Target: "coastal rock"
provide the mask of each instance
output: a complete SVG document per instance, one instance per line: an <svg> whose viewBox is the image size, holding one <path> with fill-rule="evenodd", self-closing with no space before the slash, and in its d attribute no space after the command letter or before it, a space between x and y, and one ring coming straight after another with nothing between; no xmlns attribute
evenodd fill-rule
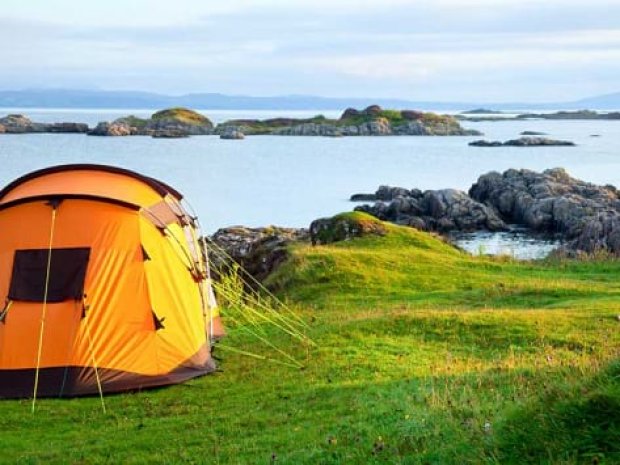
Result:
<svg viewBox="0 0 620 465"><path fill-rule="evenodd" d="M243 132L235 128L231 127L226 130L220 134L220 139L233 140L241 140L245 138L245 136Z"/></svg>
<svg viewBox="0 0 620 465"><path fill-rule="evenodd" d="M616 211L605 211L597 214L586 223L580 233L570 244L572 250L582 251L591 254L599 252L610 252L616 255L620 255L620 213Z"/></svg>
<svg viewBox="0 0 620 465"><path fill-rule="evenodd" d="M500 141L499 141L478 140L474 141L473 141L468 144L469 146L482 147L494 147L503 146L504 144Z"/></svg>
<svg viewBox="0 0 620 465"><path fill-rule="evenodd" d="M47 125L46 132L53 133L77 133L86 134L89 130L88 125L83 123L62 122L60 123L54 123Z"/></svg>
<svg viewBox="0 0 620 465"><path fill-rule="evenodd" d="M341 119L348 119L356 117L361 115L363 113L358 110L353 108L347 108L342 114L340 118Z"/></svg>
<svg viewBox="0 0 620 465"><path fill-rule="evenodd" d="M174 138L186 138L190 136L186 131L175 129L159 129L157 130L153 130L151 134L152 138L167 138L165 139Z"/></svg>
<svg viewBox="0 0 620 465"><path fill-rule="evenodd" d="M344 135L352 135L347 128L341 128L331 124L311 123L303 123L297 125L277 128L270 133L276 135L299 136L325 136L330 137ZM357 132L357 127L354 131Z"/></svg>
<svg viewBox="0 0 620 465"><path fill-rule="evenodd" d="M46 133L47 125L43 123L35 123L25 116L18 114L10 114L0 119L0 123L4 128L4 132L8 134L40 133Z"/></svg>
<svg viewBox="0 0 620 465"><path fill-rule="evenodd" d="M415 227L422 230L444 232L455 231L462 231L467 232L481 230L499 231L507 229L507 225L500 219L495 210L470 198L466 193L455 189L431 190L423 192L417 189L410 190L385 186L381 186L374 195L375 200L381 200L373 205L364 205L356 207L354 211L360 211L368 213L382 220Z"/></svg>
<svg viewBox="0 0 620 465"><path fill-rule="evenodd" d="M548 135L544 132L542 132L527 130L529 131L524 131L520 133L520 135L525 136L544 136Z"/></svg>
<svg viewBox="0 0 620 465"><path fill-rule="evenodd" d="M97 136L127 136L132 135L132 129L127 123L123 122L116 121L111 123L107 122L100 122L92 129L88 131L88 135Z"/></svg>
<svg viewBox="0 0 620 465"><path fill-rule="evenodd" d="M575 146L575 143L570 141L552 139L543 137L522 137L520 138L506 141L504 144L506 146L517 146L521 147L532 146Z"/></svg>
<svg viewBox="0 0 620 465"><path fill-rule="evenodd" d="M0 134L3 133L7 132L6 131L5 127L3 126L5 125L0 124Z"/></svg>
<svg viewBox="0 0 620 465"><path fill-rule="evenodd" d="M406 135L427 136L434 135L433 130L429 127L425 126L421 121L417 120L413 120L406 123L398 125L393 127L393 133L396 135Z"/></svg>
<svg viewBox="0 0 620 465"><path fill-rule="evenodd" d="M521 147L544 146L575 146L575 143L570 141L550 139L543 137L521 137L521 138L509 140L504 142L496 141L478 140L470 142L468 145L478 147L488 147L511 146Z"/></svg>
<svg viewBox="0 0 620 465"><path fill-rule="evenodd" d="M528 170L509 169L503 173L493 172L481 176L469 191L469 195L463 192L451 189L421 191L395 187L382 186L373 194L357 194L356 199L368 198L377 201L374 205L357 206L355 210L369 213L380 219L429 231L447 232L454 231L502 230L513 224L524 226L533 232L553 236L563 241L565 250L575 253L593 253L601 250L620 256L620 196L617 189L611 185L600 186L573 178L563 168L555 168L540 173Z"/></svg>
<svg viewBox="0 0 620 465"><path fill-rule="evenodd" d="M365 115L372 116L380 116L383 111L383 110L380 106L375 104L376 105L371 105L365 108L362 113Z"/></svg>
<svg viewBox="0 0 620 465"><path fill-rule="evenodd" d="M274 271L274 270L288 258L287 246L293 242L303 242L309 240L309 234L307 229L282 228L273 226L261 228L249 228L240 226L219 229L210 239L237 263L250 273L256 279L261 281ZM219 269L225 271L231 266L230 259L212 247L210 251L210 258L216 275Z"/></svg>
<svg viewBox="0 0 620 465"><path fill-rule="evenodd" d="M568 248L590 252L603 247L615 254L620 253L620 242L617 238L618 217L620 213L620 201L617 190L612 186L599 186L570 177L564 169L556 168L539 173L528 170L508 170L503 173L492 172L482 176L478 180L470 189L469 193L472 198L497 210L505 221L523 225L535 231L558 235L566 241Z"/></svg>
<svg viewBox="0 0 620 465"><path fill-rule="evenodd" d="M350 201L356 202L367 201L373 201L377 200L376 195L374 194L354 194L350 197Z"/></svg>

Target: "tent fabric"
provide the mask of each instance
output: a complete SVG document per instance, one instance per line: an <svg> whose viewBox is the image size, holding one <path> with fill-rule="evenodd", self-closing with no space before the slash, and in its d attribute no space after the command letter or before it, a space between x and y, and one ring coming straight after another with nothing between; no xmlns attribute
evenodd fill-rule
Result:
<svg viewBox="0 0 620 465"><path fill-rule="evenodd" d="M79 165L44 170L25 176L0 192L0 297L10 303L0 324L0 398L33 396L35 372L39 371L38 396L75 396L98 392L97 374L100 379L103 393L173 384L213 371L215 367L210 354L210 342L220 334L208 334L210 327L223 331L217 310L203 294L205 288L211 293L204 258L187 240L186 229L195 227L179 203L181 194L162 183L118 168ZM48 284L45 320L42 326L42 291L47 276ZM154 221L148 209L156 205L160 215L166 218L163 226ZM209 314L219 319L217 325L210 325ZM48 257L50 261L50 274L46 276ZM39 348L40 329L44 331Z"/></svg>

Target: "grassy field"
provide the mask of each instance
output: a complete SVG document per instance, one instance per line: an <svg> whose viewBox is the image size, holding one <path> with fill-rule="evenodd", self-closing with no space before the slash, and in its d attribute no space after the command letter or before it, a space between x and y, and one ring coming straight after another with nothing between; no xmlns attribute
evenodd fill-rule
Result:
<svg viewBox="0 0 620 465"><path fill-rule="evenodd" d="M386 224L387 234L324 246L295 246L290 259L271 280L271 284L309 323L308 335L318 344L309 350L274 331L273 340L303 361L306 369L299 370L219 350L221 372L177 386L140 393L107 396L108 414L102 414L98 398L40 401L37 414L31 414L29 401L0 401L1 463L48 463L341 464L620 464L620 262L614 260L518 262L505 258L472 257L427 234ZM250 351L260 350L249 336L234 327L226 344Z"/></svg>

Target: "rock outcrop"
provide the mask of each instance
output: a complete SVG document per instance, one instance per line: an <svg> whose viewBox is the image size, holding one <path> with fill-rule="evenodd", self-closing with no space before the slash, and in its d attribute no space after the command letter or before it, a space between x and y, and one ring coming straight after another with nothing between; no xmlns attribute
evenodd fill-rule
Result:
<svg viewBox="0 0 620 465"><path fill-rule="evenodd" d="M238 226L219 229L210 239L223 250L255 278L260 281L264 279L288 258L287 246L293 242L308 241L309 237L308 230L304 229L284 228L278 227L250 228ZM226 271L231 263L227 257L211 247L210 257L215 273L219 270Z"/></svg>
<svg viewBox="0 0 620 465"><path fill-rule="evenodd" d="M35 123L25 116L18 114L10 114L0 119L0 123L5 129L4 133L11 134L36 133L42 133L46 132L46 124L42 123Z"/></svg>
<svg viewBox="0 0 620 465"><path fill-rule="evenodd" d="M88 135L97 136L127 136L132 135L132 129L127 123L120 121L115 121L111 123L107 122L100 122L92 129L88 133Z"/></svg>
<svg viewBox="0 0 620 465"><path fill-rule="evenodd" d="M40 133L86 133L89 127L85 124L68 122L54 123L38 123L32 121L24 115L16 114L11 114L0 119L0 133L15 134Z"/></svg>
<svg viewBox="0 0 620 465"><path fill-rule="evenodd" d="M173 129L160 129L152 131L151 135L154 138L164 138L168 139L187 138L190 134L183 130Z"/></svg>
<svg viewBox="0 0 620 465"><path fill-rule="evenodd" d="M52 123L47 125L46 132L51 133L78 133L85 134L89 131L88 125L83 123L65 122L59 123Z"/></svg>
<svg viewBox="0 0 620 465"><path fill-rule="evenodd" d="M454 231L469 232L484 230L494 231L508 229L509 225L521 225L533 233L556 237L563 242L563 250L571 254L603 251L620 256L620 194L613 185L600 186L573 178L561 167L540 172L509 169L503 173L493 172L481 176L467 193L451 189L423 191L398 187L381 186L374 194L355 194L350 199L354 201L377 201L374 205L357 206L355 210L369 213L380 219L429 231L446 232Z"/></svg>
<svg viewBox="0 0 620 465"><path fill-rule="evenodd" d="M499 147L504 146L504 142L499 141L477 140L475 141L469 142L468 146L481 147Z"/></svg>
<svg viewBox="0 0 620 465"><path fill-rule="evenodd" d="M423 192L417 189L408 190L404 188L381 186L373 196L378 201L373 205L364 205L356 207L355 211L370 213L380 219L398 224L411 226L421 230L441 232L459 231L468 232L480 230L497 231L507 229L507 225L500 218L494 209L472 199L465 192L453 189L429 190Z"/></svg>
<svg viewBox="0 0 620 465"><path fill-rule="evenodd" d="M239 130L232 127L231 127L229 128L228 128L220 134L220 139L231 140L241 140L245 138L245 136L243 132Z"/></svg>
<svg viewBox="0 0 620 465"><path fill-rule="evenodd" d="M574 142L562 140L557 140L544 137L521 137L521 138L509 140L504 142L496 141L478 140L470 142L468 145L478 147L488 147L511 146L521 147L544 146L575 146Z"/></svg>
<svg viewBox="0 0 620 465"><path fill-rule="evenodd" d="M502 174L494 172L481 176L469 191L470 196L474 199L496 209L503 218L512 223L521 224L535 231L559 235L566 241L568 249L585 251L590 253L600 249L605 249L615 254L620 254L620 200L616 188L612 186L599 186L570 177L564 169L556 168L539 173L528 170L507 170Z"/></svg>

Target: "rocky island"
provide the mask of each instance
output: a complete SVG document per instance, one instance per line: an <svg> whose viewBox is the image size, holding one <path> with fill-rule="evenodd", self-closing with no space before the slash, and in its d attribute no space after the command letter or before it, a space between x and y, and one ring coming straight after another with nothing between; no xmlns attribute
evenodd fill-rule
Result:
<svg viewBox="0 0 620 465"><path fill-rule="evenodd" d="M478 108L470 110L462 111L461 114L466 115L470 115L498 114L502 114L503 112L501 111L484 108Z"/></svg>
<svg viewBox="0 0 620 465"><path fill-rule="evenodd" d="M468 145L476 147L500 147L504 146L525 147L548 146L575 146L575 142L569 141L552 139L544 137L521 137L517 139L512 139L504 142L498 141L478 140L470 142Z"/></svg>
<svg viewBox="0 0 620 465"><path fill-rule="evenodd" d="M222 123L215 128L215 133L222 134L228 131L235 130L247 135L283 135L306 136L379 136L402 135L427 136L436 135L448 136L453 135L463 136L480 135L479 131L464 129L454 116L409 110L385 110L375 104L362 110L358 110L351 108L345 110L339 119L329 119L321 115L306 119L278 118L263 120L232 120Z"/></svg>
<svg viewBox="0 0 620 465"><path fill-rule="evenodd" d="M142 135L165 138L186 137L192 135L209 135L213 133L213 123L206 117L195 111L183 108L172 108L156 112L148 119L139 118L132 115L120 118L110 122L101 122L94 128L88 132L89 135L98 136L119 136Z"/></svg>
<svg viewBox="0 0 620 465"><path fill-rule="evenodd" d="M575 111L560 111L552 113L524 113L516 115L497 116L493 114L485 115L480 112L463 112L455 117L461 121L480 122L508 121L538 119L553 120L620 120L620 112L599 112L591 110L579 110Z"/></svg>
<svg viewBox="0 0 620 465"><path fill-rule="evenodd" d="M515 119L537 119L560 120L620 120L620 112L609 112L601 113L590 110L578 110L576 111L560 111L552 113L530 113L517 115Z"/></svg>

